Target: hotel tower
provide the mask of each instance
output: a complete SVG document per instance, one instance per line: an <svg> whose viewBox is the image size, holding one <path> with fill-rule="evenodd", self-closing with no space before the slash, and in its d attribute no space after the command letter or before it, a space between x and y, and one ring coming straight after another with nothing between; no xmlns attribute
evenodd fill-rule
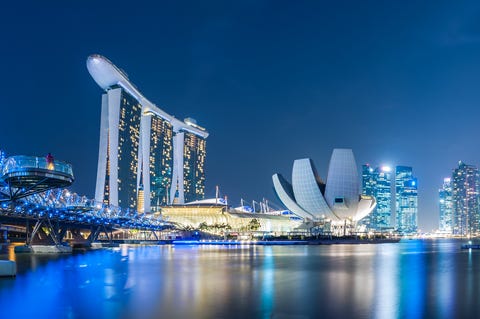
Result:
<svg viewBox="0 0 480 319"><path fill-rule="evenodd" d="M144 97L130 81L125 73L104 57L99 55L90 55L87 60L87 68L94 80L105 91L102 98L99 152L95 198L97 202L137 210L141 212L157 212L161 205L180 204L204 198L205 178L206 139L208 135L205 129L196 124L194 119L188 118L182 121L168 114Z"/></svg>

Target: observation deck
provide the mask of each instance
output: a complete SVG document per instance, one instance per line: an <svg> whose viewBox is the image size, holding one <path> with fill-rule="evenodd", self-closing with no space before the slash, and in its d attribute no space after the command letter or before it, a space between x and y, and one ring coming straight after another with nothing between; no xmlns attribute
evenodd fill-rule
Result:
<svg viewBox="0 0 480 319"><path fill-rule="evenodd" d="M7 185L7 195L11 200L21 198L52 189L68 187L73 183L74 179L72 165L61 161L47 161L45 157L23 156L13 156L6 159L2 170L0 179Z"/></svg>

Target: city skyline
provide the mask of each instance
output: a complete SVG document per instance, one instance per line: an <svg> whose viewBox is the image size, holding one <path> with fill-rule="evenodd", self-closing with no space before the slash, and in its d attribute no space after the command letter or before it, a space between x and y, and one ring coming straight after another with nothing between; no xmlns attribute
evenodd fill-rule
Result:
<svg viewBox="0 0 480 319"><path fill-rule="evenodd" d="M192 116L210 131L206 169L206 197L214 197L216 184L232 203L264 197L275 202L270 176L277 171L288 172L295 158L309 157L320 167L327 168L328 156L333 148L352 148L359 164L375 159L376 163L393 167L400 164L414 167L416 176L421 183L418 193L418 217L420 230L427 231L438 228L438 188L459 160L476 165L480 164L479 132L475 120L480 115L478 81L480 74L480 29L477 22L480 15L480 4L419 3L351 3L347 6L321 2L308 5L269 2L225 4L221 3L159 4L140 5L131 10L99 3L94 7L81 4L46 5L28 1L22 4L8 3L0 14L4 47L0 64L4 73L1 82L3 89L0 147L9 154L44 155L49 152L72 163L77 177L72 190L94 198L101 111L98 87L91 79L84 65L85 57L96 52L106 56L126 70L145 95L180 118Z"/></svg>

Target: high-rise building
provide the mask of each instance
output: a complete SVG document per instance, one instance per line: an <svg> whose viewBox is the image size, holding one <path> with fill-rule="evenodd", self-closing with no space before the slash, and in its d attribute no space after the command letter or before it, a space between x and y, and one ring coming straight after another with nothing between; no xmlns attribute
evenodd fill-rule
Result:
<svg viewBox="0 0 480 319"><path fill-rule="evenodd" d="M172 203L176 189L179 193L178 200L179 204L204 198L205 178L204 166L206 155L206 139L209 134L192 119L187 118L184 122L168 114L145 98L130 81L125 73L120 70L107 59L99 55L92 55L87 58L87 69L96 82L105 92L102 96L102 103L99 154L95 200L99 202L131 209L140 208L146 212L156 212L163 205Z"/></svg>
<svg viewBox="0 0 480 319"><path fill-rule="evenodd" d="M173 163L173 148L174 134L173 125L167 120L158 115L153 112L146 112L143 118L143 127L145 127L144 136L145 137L143 145L150 153L149 157L143 157L144 167L149 167L149 174L145 174L149 183L148 187L150 196L151 211L156 212L160 210L160 206L171 203L169 192L172 185ZM144 188L144 199L145 197L145 186Z"/></svg>
<svg viewBox="0 0 480 319"><path fill-rule="evenodd" d="M396 220L396 228L398 232L408 234L417 232L418 194L418 190L417 179L413 176L411 167L405 166L397 166L395 172L395 186L396 208L395 214Z"/></svg>
<svg viewBox="0 0 480 319"><path fill-rule="evenodd" d="M374 170L369 164L366 164L362 165L362 194L364 195L373 196L374 194L375 185L374 174Z"/></svg>
<svg viewBox="0 0 480 319"><path fill-rule="evenodd" d="M171 188L170 193L171 198L174 198L177 192L178 200L180 203L194 201L204 197L205 187L205 177L204 166L206 154L206 138L183 129L181 129L175 136L174 144L175 152L178 152L177 159L182 159L182 161L174 160L173 166L174 166L173 180L178 182L178 192L176 186ZM195 127L199 127L194 119L188 118L184 121Z"/></svg>
<svg viewBox="0 0 480 319"><path fill-rule="evenodd" d="M377 201L377 205L372 215L371 226L376 230L382 230L391 227L391 196L392 198L391 189L391 168L388 166L384 166L378 167L374 170L374 177L375 183L374 196Z"/></svg>
<svg viewBox="0 0 480 319"><path fill-rule="evenodd" d="M479 211L479 192L480 188L478 168L472 165L468 165L460 161L457 169L454 170L452 176L453 218L453 234L465 236L468 235L474 235L479 233L479 225L480 220Z"/></svg>
<svg viewBox="0 0 480 319"><path fill-rule="evenodd" d="M454 206L453 201L453 194L451 178L444 178L443 186L439 191L439 198L440 218L440 222L439 227L440 231L451 234L453 229L453 210Z"/></svg>
<svg viewBox="0 0 480 319"><path fill-rule="evenodd" d="M391 228L391 168L388 166L383 166L373 169L367 164L362 166L362 194L375 197L377 205L370 215L365 218L362 222L368 229L373 230L380 231Z"/></svg>
<svg viewBox="0 0 480 319"><path fill-rule="evenodd" d="M362 167L362 195L366 196L370 196L374 197L375 184L374 175L374 169L368 164L363 164ZM374 209L371 213L358 222L359 227L363 225L366 229L372 229L371 222L373 219Z"/></svg>

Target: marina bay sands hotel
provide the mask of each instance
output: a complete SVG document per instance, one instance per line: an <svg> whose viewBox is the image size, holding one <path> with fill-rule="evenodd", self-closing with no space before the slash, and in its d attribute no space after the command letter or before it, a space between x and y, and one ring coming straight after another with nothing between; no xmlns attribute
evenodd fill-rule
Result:
<svg viewBox="0 0 480 319"><path fill-rule="evenodd" d="M140 212L158 212L162 205L178 204L203 199L205 191L205 174L204 167L206 155L206 139L208 135L205 129L196 124L195 120L188 118L182 121L167 113L145 98L122 71L106 58L99 55L90 55L87 60L88 71L96 82L105 92L102 97L99 154L95 197L96 201L124 208L136 209Z"/></svg>

